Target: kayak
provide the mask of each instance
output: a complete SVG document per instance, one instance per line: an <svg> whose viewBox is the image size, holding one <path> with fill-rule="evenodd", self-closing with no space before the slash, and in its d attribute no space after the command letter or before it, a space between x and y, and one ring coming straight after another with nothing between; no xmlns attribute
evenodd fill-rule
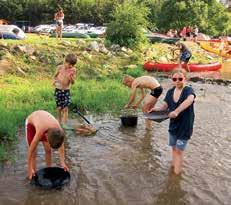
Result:
<svg viewBox="0 0 231 205"><path fill-rule="evenodd" d="M179 66L175 63L159 63L148 61L150 62L146 62L143 66L145 70L150 71L163 71L167 72L171 71ZM220 69L221 68L221 64L218 62L214 62L216 63L204 64L188 64L190 72L197 72L212 71L216 71ZM186 68L185 64L184 63L182 66L185 70Z"/></svg>
<svg viewBox="0 0 231 205"><path fill-rule="evenodd" d="M168 38L170 37L166 38L168 37L165 38L157 36L150 36L152 35L148 36L149 39L151 43L158 43L156 42L161 43L163 43L174 44L181 39L177 38Z"/></svg>
<svg viewBox="0 0 231 205"><path fill-rule="evenodd" d="M181 39L179 38L170 37L168 36L163 34L155 33L150 33L152 32L148 33L145 34L151 43L163 43L174 44Z"/></svg>
<svg viewBox="0 0 231 205"><path fill-rule="evenodd" d="M222 52L220 52L219 45L219 43L215 44L214 43L200 42L200 44L201 48L202 48L207 51L213 53L214 53L223 57L230 58L231 58L231 49L226 50L222 50Z"/></svg>

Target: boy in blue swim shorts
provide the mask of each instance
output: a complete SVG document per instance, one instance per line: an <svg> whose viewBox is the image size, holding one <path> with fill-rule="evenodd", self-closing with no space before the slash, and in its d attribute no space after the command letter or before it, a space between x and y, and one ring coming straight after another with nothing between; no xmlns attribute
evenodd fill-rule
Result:
<svg viewBox="0 0 231 205"><path fill-rule="evenodd" d="M68 119L68 108L71 103L71 99L70 88L72 84L74 84L76 76L76 71L75 67L74 67L77 61L77 59L76 55L72 54L68 54L65 58L65 64L61 65L58 66L55 74L54 77L53 85L55 86L55 93L54 93L57 109L58 115L58 119L60 123L66 123Z"/></svg>
<svg viewBox="0 0 231 205"><path fill-rule="evenodd" d="M169 127L168 132L169 130L169 144L172 148L172 166L175 174L180 174L182 169L183 159L183 153L186 147L188 140L190 139L193 132L194 116L195 118L194 111L194 100L196 96L193 89L186 85L186 71L180 68L178 68L173 71L172 78L173 87L168 90L164 99L163 105L159 108L154 108L149 111L157 111L168 110L170 119Z"/></svg>

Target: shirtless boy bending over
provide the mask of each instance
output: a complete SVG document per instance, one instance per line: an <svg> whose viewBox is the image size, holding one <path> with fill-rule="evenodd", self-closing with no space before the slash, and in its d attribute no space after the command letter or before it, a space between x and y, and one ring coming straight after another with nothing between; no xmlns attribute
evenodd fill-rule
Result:
<svg viewBox="0 0 231 205"><path fill-rule="evenodd" d="M126 75L123 80L123 84L131 88L131 92L128 103L125 106L125 108L129 108L131 107L135 109L139 107L145 96L145 92L144 89L150 89L151 91L146 97L144 101L144 104L142 108L143 113L148 113L151 108L154 107L157 101L163 90L162 86L160 84L154 77L148 76L143 76L135 78L132 77L128 75ZM140 97L136 103L134 103L136 95L137 89L140 89L141 93ZM145 125L146 123L146 129L150 130L151 128L151 122L150 120L146 120Z"/></svg>

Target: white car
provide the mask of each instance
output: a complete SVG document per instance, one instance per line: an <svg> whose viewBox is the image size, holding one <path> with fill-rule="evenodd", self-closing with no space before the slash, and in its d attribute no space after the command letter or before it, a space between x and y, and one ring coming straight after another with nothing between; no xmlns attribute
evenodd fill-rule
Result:
<svg viewBox="0 0 231 205"><path fill-rule="evenodd" d="M106 32L106 27L100 26L96 27L91 27L89 30L90 33L100 35L104 35Z"/></svg>
<svg viewBox="0 0 231 205"><path fill-rule="evenodd" d="M56 27L55 24L51 24L51 25L46 24L44 25L39 25L33 28L33 32L36 33L49 33L54 30L55 30Z"/></svg>
<svg viewBox="0 0 231 205"><path fill-rule="evenodd" d="M0 25L0 36L5 39L24 39L26 36L22 29L21 29L18 27L14 25ZM17 35L14 31L16 30L18 32Z"/></svg>

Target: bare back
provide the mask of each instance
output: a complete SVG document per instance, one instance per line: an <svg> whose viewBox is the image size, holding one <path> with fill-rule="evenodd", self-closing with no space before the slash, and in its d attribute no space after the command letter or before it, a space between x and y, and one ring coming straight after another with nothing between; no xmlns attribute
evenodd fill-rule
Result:
<svg viewBox="0 0 231 205"><path fill-rule="evenodd" d="M64 13L62 12L57 12L56 14L55 12L55 16L54 19L57 20L63 20L64 18Z"/></svg>
<svg viewBox="0 0 231 205"><path fill-rule="evenodd" d="M136 78L132 83L131 88L147 88L152 90L155 89L155 88L160 86L159 82L153 77L149 76L143 76Z"/></svg>
<svg viewBox="0 0 231 205"><path fill-rule="evenodd" d="M40 133L41 135L45 132L50 128L58 128L62 129L59 124L59 123L55 118L55 117L51 115L51 114L46 111L42 110L38 110L30 114L27 118L28 123L32 124L35 127L36 133Z"/></svg>
<svg viewBox="0 0 231 205"><path fill-rule="evenodd" d="M71 84L70 77L70 75L75 75L76 73L76 72L75 68L70 69L66 69L65 66L66 65L62 65L58 66L57 70L57 74L56 79L59 81L60 85L61 88L59 89L65 90L69 89Z"/></svg>

